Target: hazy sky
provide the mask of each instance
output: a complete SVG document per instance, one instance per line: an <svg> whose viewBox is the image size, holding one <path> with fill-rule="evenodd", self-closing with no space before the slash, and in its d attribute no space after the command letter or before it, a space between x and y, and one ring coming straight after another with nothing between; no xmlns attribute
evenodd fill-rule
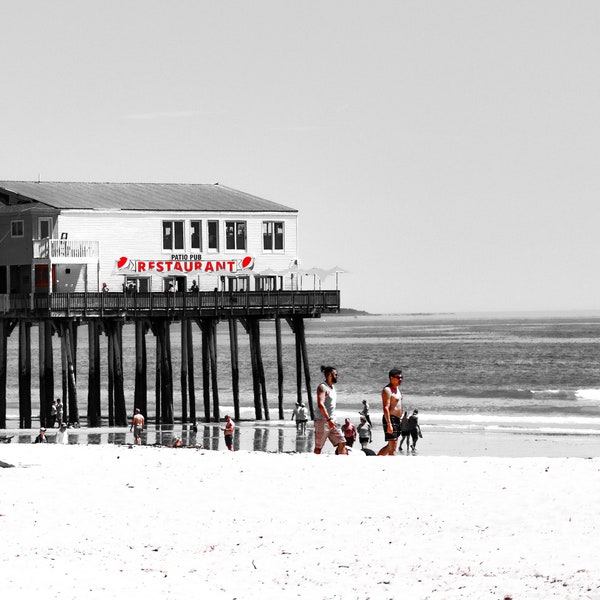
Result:
<svg viewBox="0 0 600 600"><path fill-rule="evenodd" d="M221 183L300 210L300 255L303 267L343 265L349 272L341 277L342 306L379 312L600 309L600 30L600 1L317 0L171 1L0 0L0 179L63 181L103 181Z"/></svg>

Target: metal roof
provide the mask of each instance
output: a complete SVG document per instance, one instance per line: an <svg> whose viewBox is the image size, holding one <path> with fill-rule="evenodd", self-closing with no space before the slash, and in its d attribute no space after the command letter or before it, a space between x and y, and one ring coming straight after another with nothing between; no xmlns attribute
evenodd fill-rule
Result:
<svg viewBox="0 0 600 600"><path fill-rule="evenodd" d="M171 184L149 183L104 183L0 181L0 192L5 191L21 197L17 200L26 199L36 201L57 209L118 209L122 210L236 212L299 212L292 208L217 184Z"/></svg>

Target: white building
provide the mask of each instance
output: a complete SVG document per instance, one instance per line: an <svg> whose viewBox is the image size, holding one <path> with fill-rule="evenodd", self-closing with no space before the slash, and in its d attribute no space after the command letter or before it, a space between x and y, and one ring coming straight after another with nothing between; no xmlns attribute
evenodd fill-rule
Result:
<svg viewBox="0 0 600 600"><path fill-rule="evenodd" d="M48 183L0 181L0 294L46 294L54 292L100 292L105 282L110 292L122 292L127 285L139 292L188 291L195 280L201 290L250 291L298 289L298 211L292 208L216 184Z"/></svg>

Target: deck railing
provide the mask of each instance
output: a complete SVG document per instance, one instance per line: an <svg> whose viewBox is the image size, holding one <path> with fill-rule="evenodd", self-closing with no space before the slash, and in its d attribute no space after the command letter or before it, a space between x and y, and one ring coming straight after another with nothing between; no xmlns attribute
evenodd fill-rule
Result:
<svg viewBox="0 0 600 600"><path fill-rule="evenodd" d="M12 294L3 296L0 302L0 316L33 317L124 316L171 316L176 317L250 315L281 316L292 315L317 316L323 313L340 312L340 292L336 290L306 291L221 292L155 293L54 293L47 295Z"/></svg>
<svg viewBox="0 0 600 600"><path fill-rule="evenodd" d="M47 259L55 261L62 259L76 259L80 260L85 259L97 259L99 255L99 241L93 241L61 240L59 239L45 239L41 240L33 240L33 257L36 259Z"/></svg>

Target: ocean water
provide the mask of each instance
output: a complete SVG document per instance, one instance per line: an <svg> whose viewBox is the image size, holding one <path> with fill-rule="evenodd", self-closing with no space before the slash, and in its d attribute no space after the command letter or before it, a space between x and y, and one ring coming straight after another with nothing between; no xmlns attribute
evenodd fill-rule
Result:
<svg viewBox="0 0 600 600"><path fill-rule="evenodd" d="M338 415L356 420L363 399L369 402L374 423L381 417L380 396L390 368L399 366L404 372L403 392L405 408L419 408L421 425L431 430L450 431L493 431L600 436L600 311L583 314L521 314L349 316L333 315L305 321L313 403L316 407L316 387L321 380L320 365L332 365L338 369ZM275 328L273 322L261 322L261 338L271 422L279 420ZM229 338L227 323L220 323L218 331L218 372L221 415L232 411ZM288 419L297 397L294 336L285 321L282 325L284 370L284 417ZM249 345L243 328L239 326L240 386L243 418L252 419L254 415ZM9 339L9 375L7 394L9 428L18 425L17 331ZM80 419L84 424L87 401L87 330L83 327L79 333L77 371ZM124 366L128 412L133 411L134 349L133 326L126 326L124 332ZM173 324L171 332L174 367L175 415L181 416L179 377L180 363L179 324ZM196 406L198 418L203 416L200 331L194 334ZM154 400L154 337L148 333L148 420L152 423ZM32 328L32 399L35 413L39 405L37 383L37 329ZM59 345L55 338L55 395L61 395ZM106 339L101 338L102 356L107 356ZM107 392L103 390L103 412L107 412Z"/></svg>

